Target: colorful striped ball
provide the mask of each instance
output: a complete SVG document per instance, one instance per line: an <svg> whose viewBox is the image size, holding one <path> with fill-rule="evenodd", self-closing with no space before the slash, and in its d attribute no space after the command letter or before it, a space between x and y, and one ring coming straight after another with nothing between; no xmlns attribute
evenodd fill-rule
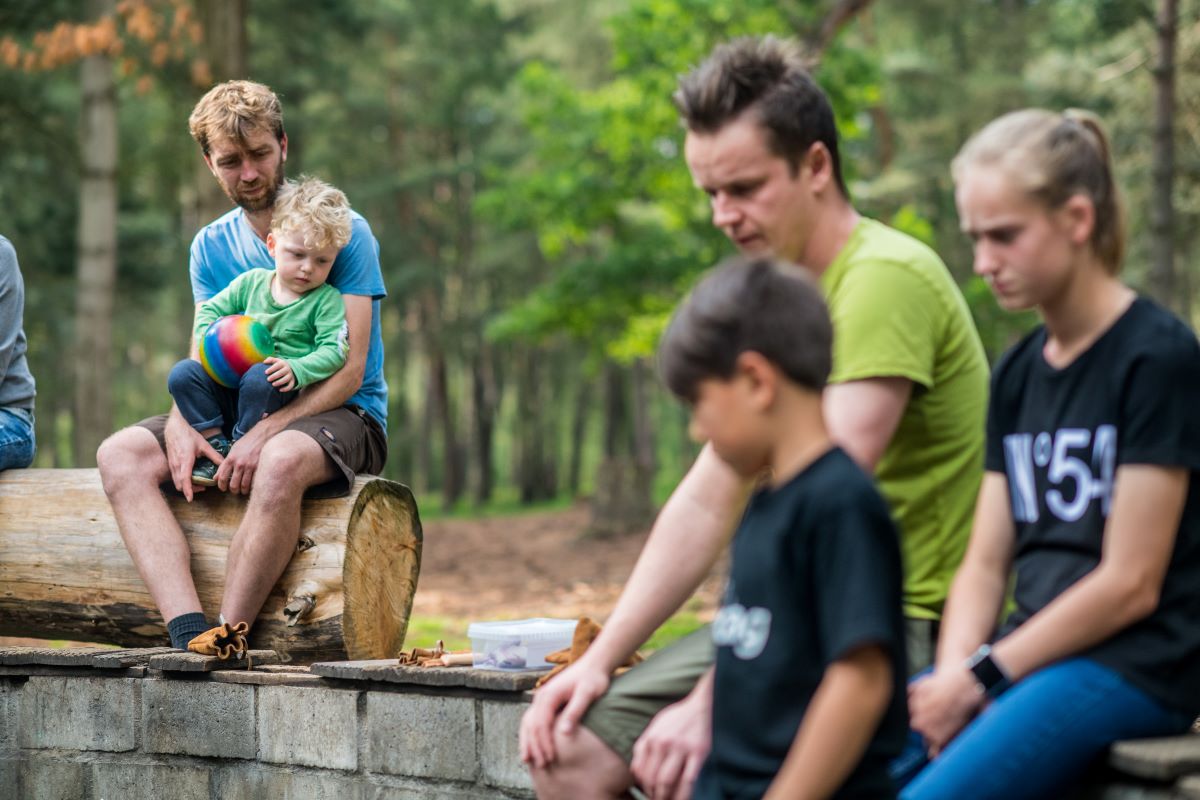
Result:
<svg viewBox="0 0 1200 800"><path fill-rule="evenodd" d="M200 361L209 376L218 383L229 388L237 388L242 375L253 365L261 362L274 354L275 345L270 333L263 324L248 316L242 315L228 315L215 320L206 330L200 341L199 347Z"/></svg>

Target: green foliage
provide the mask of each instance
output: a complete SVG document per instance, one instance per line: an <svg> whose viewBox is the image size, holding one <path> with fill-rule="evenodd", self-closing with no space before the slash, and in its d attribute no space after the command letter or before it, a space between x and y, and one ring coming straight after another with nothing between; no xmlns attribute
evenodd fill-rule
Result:
<svg viewBox="0 0 1200 800"><path fill-rule="evenodd" d="M673 308L701 273L733 250L709 222L707 200L693 185L682 157L683 134L670 99L679 76L731 36L762 33L811 35L835 3L766 0L445 0L316 0L299 12L283 0L256 0L248 6L249 74L282 95L290 139L288 174L311 172L343 188L379 238L388 292L383 323L392 400L388 473L425 492L438 488L455 451L474 467L475 367L487 352L494 394L496 511L521 504L513 478L530 434L520 423L538 415L547 458L565 472L576 387L597 388L584 409L581 484L585 493L603 447L597 424L601 366L649 359ZM1129 281L1141 288L1148 278L1154 4L1147 0L975 1L950 14L943 0L876 1L829 44L816 71L838 114L845 169L857 207L933 245L959 280L992 359L1034 323L1034 316L1005 313L971 272L971 246L959 231L948 164L969 134L998 113L1026 105L1090 107L1107 121L1130 216ZM120 129L118 292L111 371L117 424L127 424L166 407L165 374L186 347L192 295L186 278L188 244L199 223L193 210L199 161L185 121L199 93L183 65L169 61L146 92L124 77L117 82ZM0 229L17 247L26 278L29 355L39 386L39 465L70 465L73 312L80 173L78 68L28 73L0 66ZM1200 58L1193 30L1200 0L1181 2L1175 206L1185 293L1195 285L1191 253L1200 223L1200 153L1191 141L1200 121L1194 86ZM663 391L648 395L657 443L656 499L664 498L696 450L684 437L683 412ZM15 0L0 7L0 29L24 43L61 20L82 20L85 7L65 0ZM429 398L434 353L444 361L454 435L442 437ZM542 404L516 402L522 353L538 365ZM448 513L470 513L479 506L462 499Z"/></svg>
<svg viewBox="0 0 1200 800"><path fill-rule="evenodd" d="M693 187L682 157L682 131L670 100L679 75L700 62L716 43L737 35L790 32L792 25L776 3L759 0L737 3L702 0L638 0L610 20L613 54L610 79L596 87L578 87L549 62L535 61L523 67L513 91L517 115L528 136L529 148L519 168L489 173L492 188L479 198L479 213L507 230L533 230L547 270L538 288L493 321L488 330L493 339L531 338L537 341L562 332L613 359L628 360L648 356L683 288L728 251L728 246L708 222L704 196ZM879 100L878 69L867 50L836 46L828 53L820 75L834 100L843 134L849 142L864 136L859 112Z"/></svg>

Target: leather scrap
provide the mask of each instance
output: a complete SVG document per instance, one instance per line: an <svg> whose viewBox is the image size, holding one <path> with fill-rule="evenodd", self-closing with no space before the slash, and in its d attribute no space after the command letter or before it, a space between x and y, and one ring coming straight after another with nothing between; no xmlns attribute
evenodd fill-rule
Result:
<svg viewBox="0 0 1200 800"><path fill-rule="evenodd" d="M235 657L239 659L247 657L247 670L251 667L248 651L247 635L249 627L245 620L234 624L223 623L193 638L187 645L188 650L202 655L213 656L225 661Z"/></svg>
<svg viewBox="0 0 1200 800"><path fill-rule="evenodd" d="M581 617L577 623L570 647L555 651L545 656L545 660L556 665L545 675L539 678L534 689L539 688L583 655L603 628L589 617ZM614 676L621 674L645 659L636 652L614 670Z"/></svg>

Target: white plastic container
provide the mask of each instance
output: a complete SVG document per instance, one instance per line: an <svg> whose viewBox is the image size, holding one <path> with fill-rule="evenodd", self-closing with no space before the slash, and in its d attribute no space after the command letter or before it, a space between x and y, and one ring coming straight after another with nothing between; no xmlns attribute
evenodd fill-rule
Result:
<svg viewBox="0 0 1200 800"><path fill-rule="evenodd" d="M468 628L468 635L472 643L473 665L477 668L507 670L538 669L548 668L553 666L545 661L545 655L570 646L577 621L547 618L532 618L521 620L471 623Z"/></svg>

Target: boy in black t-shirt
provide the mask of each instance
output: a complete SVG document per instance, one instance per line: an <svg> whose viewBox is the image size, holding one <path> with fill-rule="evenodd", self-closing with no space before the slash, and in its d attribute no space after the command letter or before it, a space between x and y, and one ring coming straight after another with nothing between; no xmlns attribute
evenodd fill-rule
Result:
<svg viewBox="0 0 1200 800"><path fill-rule="evenodd" d="M710 441L716 453L741 475L769 475L751 501L733 540L731 575L723 604L712 630L717 653L713 695L713 747L695 785L695 798L797 797L888 798L896 796L886 765L901 749L907 728L900 560L897 534L886 506L866 475L829 438L821 411L821 393L831 368L831 323L819 292L797 267L757 258L726 263L702 281L676 314L660 346L661 371L670 389L691 405L693 435Z"/></svg>

